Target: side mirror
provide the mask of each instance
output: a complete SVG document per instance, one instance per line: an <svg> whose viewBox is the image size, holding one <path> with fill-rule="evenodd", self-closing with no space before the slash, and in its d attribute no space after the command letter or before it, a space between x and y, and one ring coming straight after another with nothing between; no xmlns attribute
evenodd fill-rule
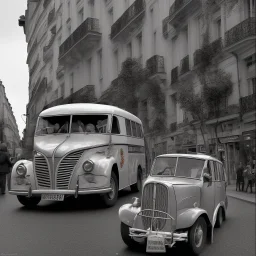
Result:
<svg viewBox="0 0 256 256"><path fill-rule="evenodd" d="M205 182L211 182L212 180L212 176L207 173L204 173L203 176Z"/></svg>

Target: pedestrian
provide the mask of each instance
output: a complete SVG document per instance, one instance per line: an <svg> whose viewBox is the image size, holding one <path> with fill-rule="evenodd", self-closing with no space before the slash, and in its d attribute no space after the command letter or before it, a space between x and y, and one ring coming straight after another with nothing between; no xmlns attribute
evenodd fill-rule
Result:
<svg viewBox="0 0 256 256"><path fill-rule="evenodd" d="M247 193L248 189L250 185L251 194L252 192L252 186L253 176L252 172L251 167L250 165L247 165L247 170L248 170L247 174L248 178L248 183L247 184L246 191Z"/></svg>
<svg viewBox="0 0 256 256"><path fill-rule="evenodd" d="M11 163L8 155L7 148L5 144L0 144L0 182L1 194L5 194L6 188L6 176L9 172L10 174L10 168L12 167L12 163Z"/></svg>
<svg viewBox="0 0 256 256"><path fill-rule="evenodd" d="M240 162L236 172L236 192L237 190L241 191L242 190L243 192L244 188L244 184L243 169L244 171L243 167L242 162Z"/></svg>

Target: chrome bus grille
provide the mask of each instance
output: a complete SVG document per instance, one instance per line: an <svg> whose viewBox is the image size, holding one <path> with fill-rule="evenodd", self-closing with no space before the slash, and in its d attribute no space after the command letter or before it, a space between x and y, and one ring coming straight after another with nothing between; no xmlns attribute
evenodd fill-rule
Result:
<svg viewBox="0 0 256 256"><path fill-rule="evenodd" d="M161 184L157 183L150 183L145 186L143 191L142 206L142 210L149 209L149 210L145 211L144 214L145 215L149 217L142 216L142 220L144 227L145 231L146 230L151 227L151 221L153 230L162 230L164 227L166 223L166 219L155 219L152 223L153 211L150 210L153 210L162 211L160 212L154 212L154 217L158 217L167 218L166 214L162 213L161 212L165 212L168 213L168 191L167 187ZM155 208L154 205L154 193L155 195Z"/></svg>
<svg viewBox="0 0 256 256"><path fill-rule="evenodd" d="M37 185L42 188L51 188L51 185L50 176L48 164L46 159L43 155L37 156L39 155L35 155L34 160L35 168L35 172L37 181Z"/></svg>
<svg viewBox="0 0 256 256"><path fill-rule="evenodd" d="M56 188L59 189L68 189L69 187L69 183L74 169L77 163L84 152L84 150L79 150L81 151L77 151L70 154L65 157L64 158L59 165L56 177Z"/></svg>

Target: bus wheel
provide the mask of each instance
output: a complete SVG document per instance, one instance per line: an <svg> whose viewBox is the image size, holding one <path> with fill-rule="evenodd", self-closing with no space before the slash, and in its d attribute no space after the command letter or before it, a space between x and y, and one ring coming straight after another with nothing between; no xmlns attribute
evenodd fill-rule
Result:
<svg viewBox="0 0 256 256"><path fill-rule="evenodd" d="M41 197L31 197L31 198L24 196L17 195L17 198L19 202L23 205L28 208L32 208L38 205L41 200Z"/></svg>
<svg viewBox="0 0 256 256"><path fill-rule="evenodd" d="M110 182L110 186L112 190L108 193L102 195L102 200L104 204L106 207L110 207L114 206L117 200L118 196L118 180L114 172L112 172L111 175Z"/></svg>
<svg viewBox="0 0 256 256"><path fill-rule="evenodd" d="M134 192L140 192L142 189L142 172L140 168L138 168L137 173L137 183L134 184L129 187L131 187L131 191Z"/></svg>

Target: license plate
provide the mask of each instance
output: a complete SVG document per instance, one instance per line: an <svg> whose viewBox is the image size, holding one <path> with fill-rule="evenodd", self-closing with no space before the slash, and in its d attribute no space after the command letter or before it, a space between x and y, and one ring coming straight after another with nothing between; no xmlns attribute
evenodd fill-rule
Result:
<svg viewBox="0 0 256 256"><path fill-rule="evenodd" d="M147 239L147 247L146 252L151 253L164 253L166 252L165 241L164 237L160 235L149 235Z"/></svg>
<svg viewBox="0 0 256 256"><path fill-rule="evenodd" d="M43 200L58 201L63 201L64 199L64 195L54 194L42 194L42 195L41 199Z"/></svg>

